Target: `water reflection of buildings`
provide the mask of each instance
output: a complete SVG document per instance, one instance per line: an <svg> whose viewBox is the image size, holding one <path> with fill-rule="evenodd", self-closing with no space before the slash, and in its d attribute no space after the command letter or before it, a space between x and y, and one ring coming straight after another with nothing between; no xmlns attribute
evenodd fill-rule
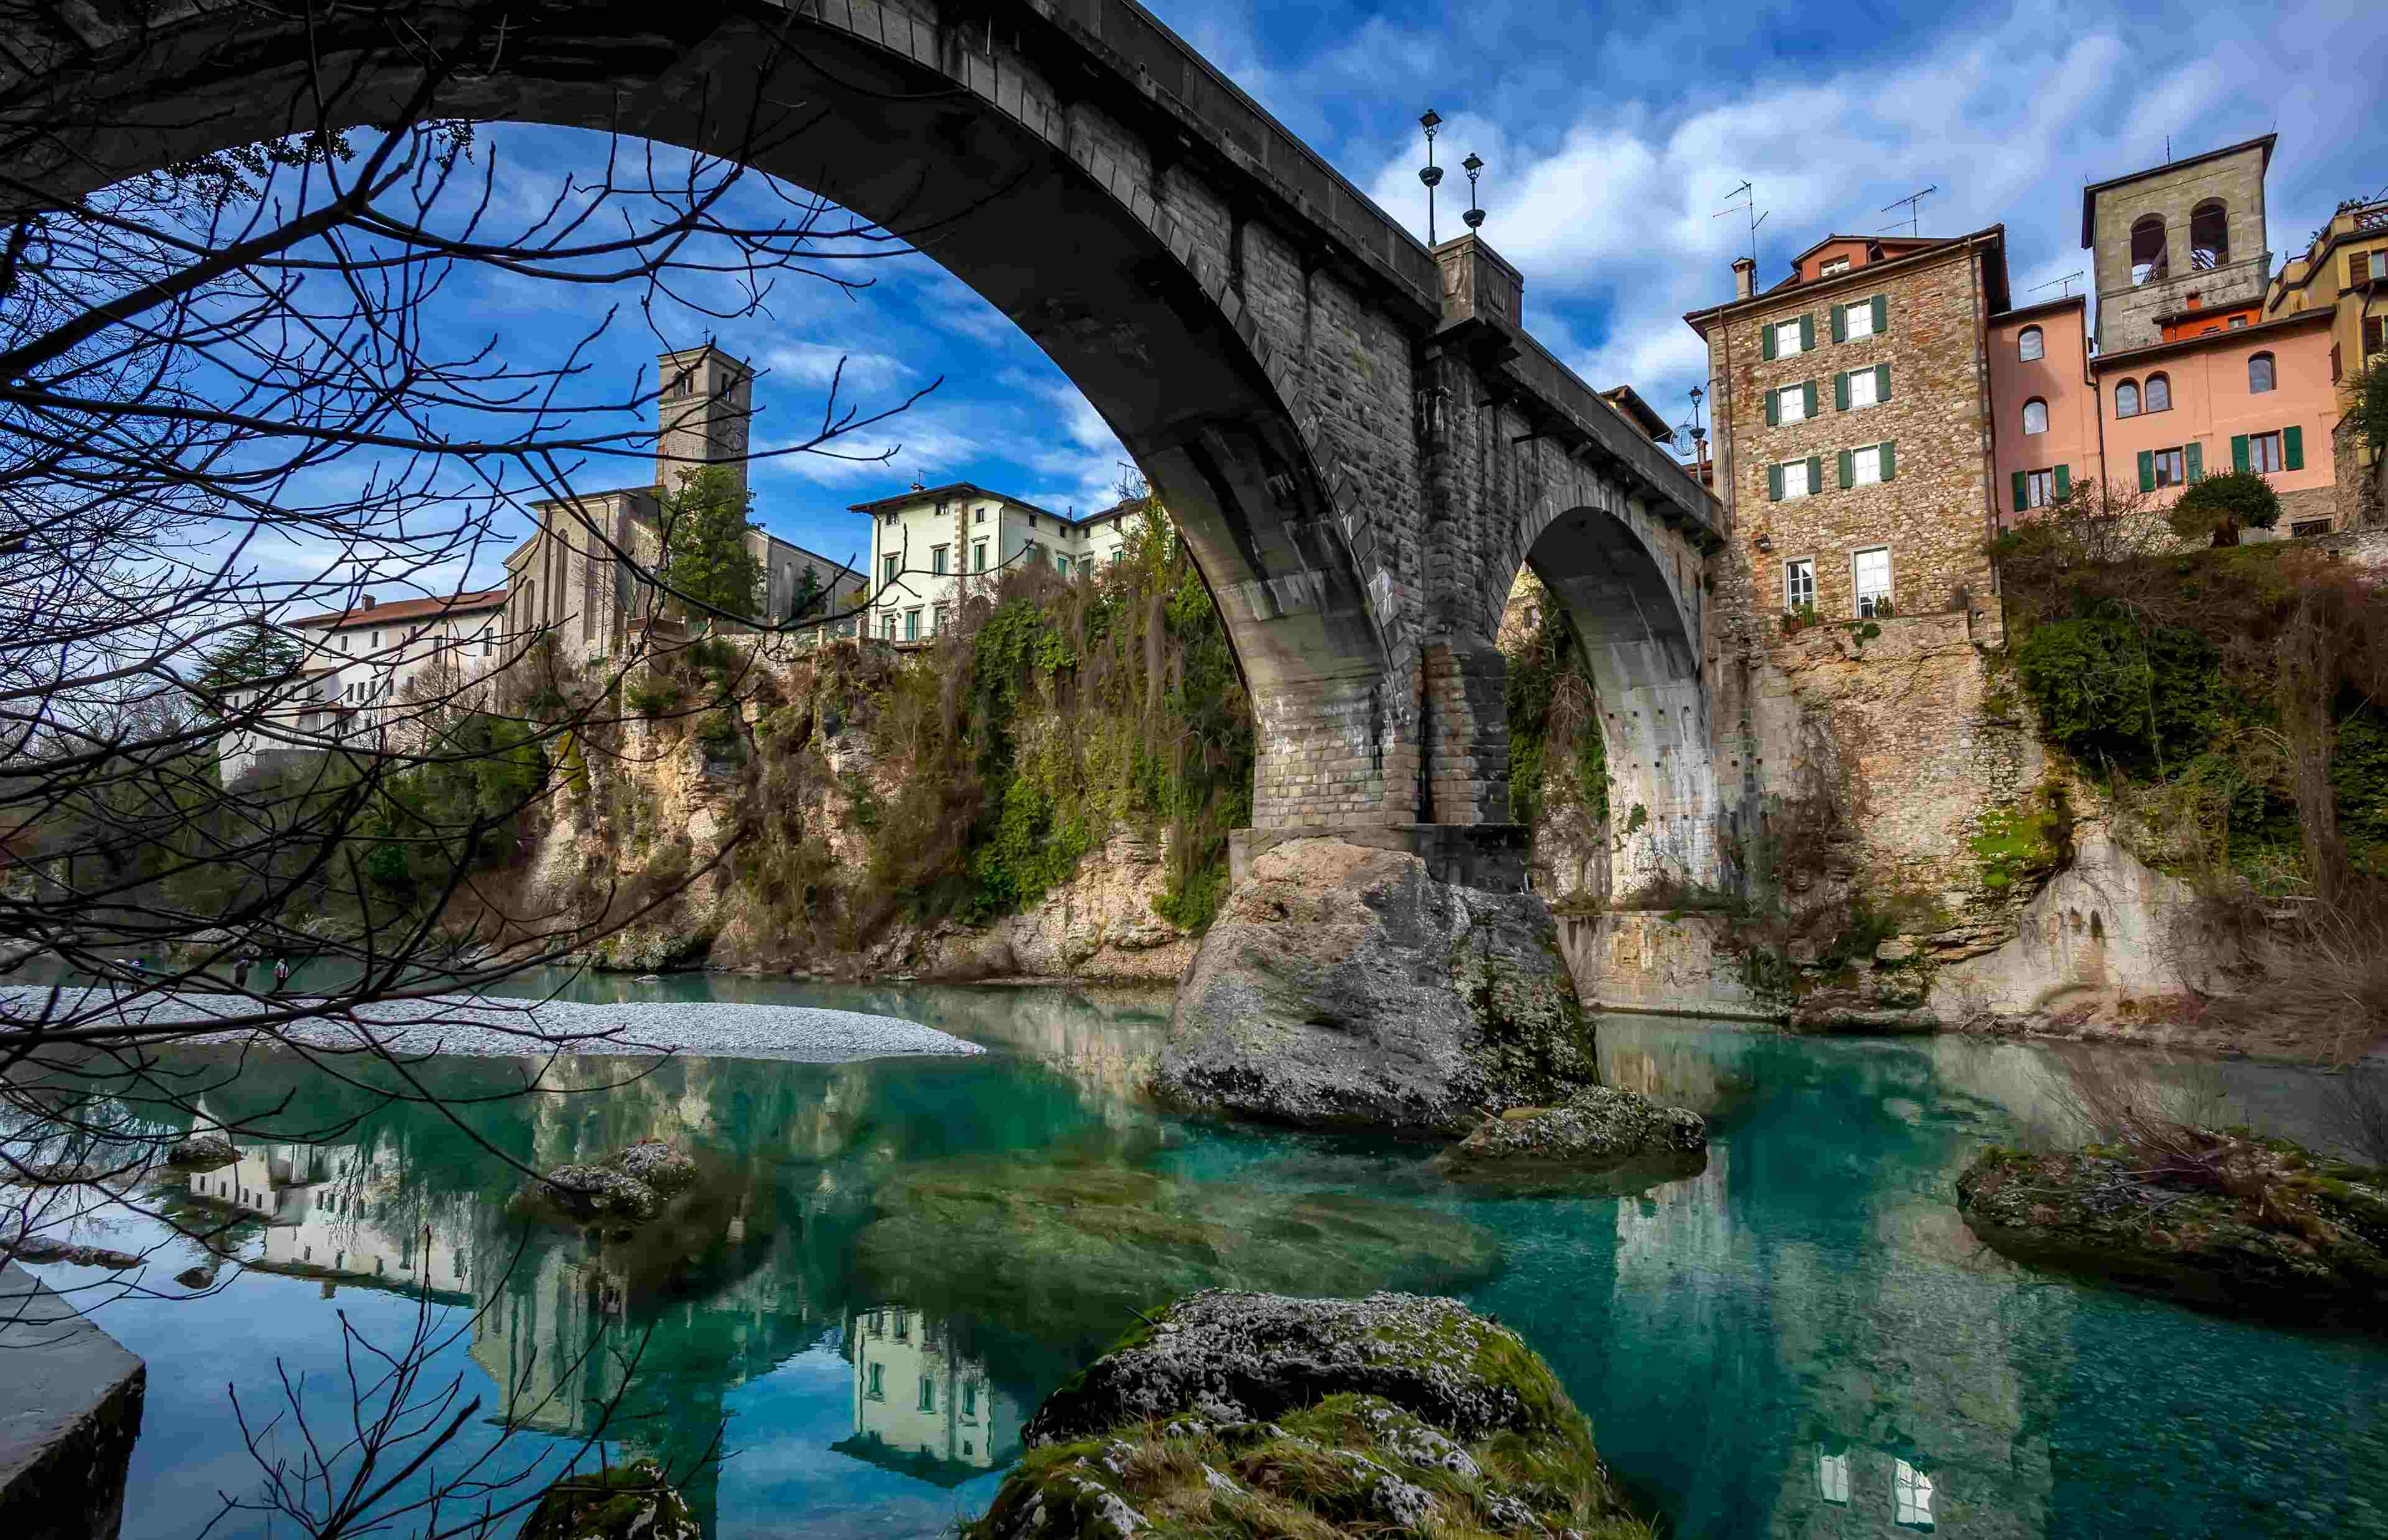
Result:
<svg viewBox="0 0 2388 1540"><path fill-rule="evenodd" d="M428 1291L443 1304L468 1303L471 1263L469 1239L444 1239L415 1200L402 1191L396 1154L383 1147L272 1143L248 1146L231 1166L188 1177L188 1195L204 1206L224 1208L263 1221L260 1253L247 1259L253 1268L320 1277L330 1286L342 1282Z"/></svg>
<svg viewBox="0 0 2388 1540"><path fill-rule="evenodd" d="M832 1446L857 1458L950 1487L1016 1458L1023 1420L1019 1403L992 1384L984 1364L963 1352L948 1324L901 1306L884 1306L847 1316L844 1342L853 1368L854 1435Z"/></svg>

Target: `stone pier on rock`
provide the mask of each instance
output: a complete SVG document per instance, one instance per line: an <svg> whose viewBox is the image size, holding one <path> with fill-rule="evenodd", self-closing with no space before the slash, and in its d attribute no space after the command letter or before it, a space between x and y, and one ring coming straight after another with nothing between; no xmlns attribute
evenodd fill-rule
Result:
<svg viewBox="0 0 2388 1540"><path fill-rule="evenodd" d="M1322 838L1285 842L1258 856L1213 926L1180 988L1155 1087L1165 1100L1188 1109L1305 1126L1364 1125L1445 1137L1467 1131L1488 1111L1558 1103L1597 1080L1594 1036L1559 955L1555 923L1541 898L1530 893L1497 893L1433 879L1419 856Z"/></svg>

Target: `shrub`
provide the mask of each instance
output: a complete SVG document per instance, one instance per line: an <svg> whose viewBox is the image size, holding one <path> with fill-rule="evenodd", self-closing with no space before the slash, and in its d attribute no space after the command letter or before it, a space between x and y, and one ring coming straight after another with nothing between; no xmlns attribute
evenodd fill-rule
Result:
<svg viewBox="0 0 2388 1540"><path fill-rule="evenodd" d="M2205 538L2215 547L2238 546L2242 528L2271 529L2281 516L2278 497L2264 474L2251 471L2235 470L2204 476L2186 488L2168 511L2166 520L2177 536L2187 542Z"/></svg>

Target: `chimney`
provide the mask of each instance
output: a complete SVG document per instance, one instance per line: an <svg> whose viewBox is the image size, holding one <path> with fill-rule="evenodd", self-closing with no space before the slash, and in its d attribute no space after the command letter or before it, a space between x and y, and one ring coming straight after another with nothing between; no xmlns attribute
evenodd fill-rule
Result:
<svg viewBox="0 0 2388 1540"><path fill-rule="evenodd" d="M363 610L369 611L375 608L376 601L375 596L367 595L362 598L362 606Z"/></svg>
<svg viewBox="0 0 2388 1540"><path fill-rule="evenodd" d="M1751 258L1737 258L1732 264L1734 275L1735 300L1750 299L1754 294L1755 259Z"/></svg>

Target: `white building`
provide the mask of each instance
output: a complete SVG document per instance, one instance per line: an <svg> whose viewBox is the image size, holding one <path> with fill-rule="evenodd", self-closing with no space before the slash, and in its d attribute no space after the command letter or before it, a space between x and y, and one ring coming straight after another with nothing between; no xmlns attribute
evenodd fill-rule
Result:
<svg viewBox="0 0 2388 1540"><path fill-rule="evenodd" d="M841 1452L947 1484L1008 1463L1016 1456L1023 1420L1015 1400L994 1388L984 1364L959 1352L944 1321L902 1306L885 1306L848 1316L845 1342L854 1370L854 1436L832 1446Z"/></svg>
<svg viewBox="0 0 2388 1540"><path fill-rule="evenodd" d="M870 634L883 640L923 641L949 625L955 602L972 584L990 584L1000 572L1026 564L1048 566L1066 576L1085 576L1119 558L1142 501L1130 500L1078 519L967 482L934 487L920 486L896 496L849 506L870 520Z"/></svg>

